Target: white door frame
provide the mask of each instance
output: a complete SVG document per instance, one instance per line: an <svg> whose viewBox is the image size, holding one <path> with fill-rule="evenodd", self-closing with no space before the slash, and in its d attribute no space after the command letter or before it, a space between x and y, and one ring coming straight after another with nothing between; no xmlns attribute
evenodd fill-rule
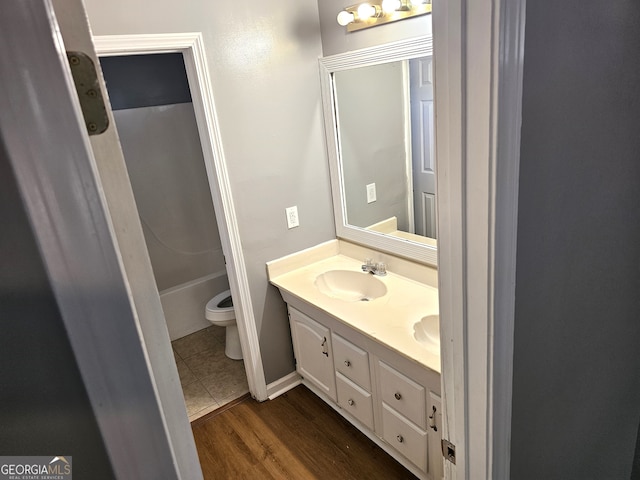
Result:
<svg viewBox="0 0 640 480"><path fill-rule="evenodd" d="M438 252L440 307L441 321L443 417L443 436L456 445L457 465L446 462L446 478L509 479L510 449L518 189L522 87L524 53L525 0L434 0L433 15L436 103L436 144L438 208Z"/></svg>
<svg viewBox="0 0 640 480"><path fill-rule="evenodd" d="M202 35L199 31L192 33L94 36L93 39L98 56L112 56L182 52L186 69L215 213L232 294L249 387L252 394L258 401L267 400L267 388L264 373L258 335L238 226L214 101Z"/></svg>

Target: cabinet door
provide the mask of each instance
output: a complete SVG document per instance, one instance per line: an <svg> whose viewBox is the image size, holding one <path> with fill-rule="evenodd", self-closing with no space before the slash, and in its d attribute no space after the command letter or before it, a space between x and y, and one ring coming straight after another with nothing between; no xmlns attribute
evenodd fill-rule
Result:
<svg viewBox="0 0 640 480"><path fill-rule="evenodd" d="M330 398L336 402L336 390L331 343L330 330L297 310L289 307L289 312L292 336L297 365L296 369L303 377L311 382Z"/></svg>

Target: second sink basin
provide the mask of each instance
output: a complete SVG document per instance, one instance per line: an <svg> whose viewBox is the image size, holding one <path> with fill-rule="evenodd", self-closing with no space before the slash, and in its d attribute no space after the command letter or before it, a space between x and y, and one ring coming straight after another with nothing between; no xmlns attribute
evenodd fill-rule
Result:
<svg viewBox="0 0 640 480"><path fill-rule="evenodd" d="M414 323L414 338L421 344L428 349L439 354L440 348L439 315L429 315L424 317L418 322Z"/></svg>
<svg viewBox="0 0 640 480"><path fill-rule="evenodd" d="M384 296L387 292L387 287L383 282L374 276L368 273L345 270L332 270L321 274L315 279L315 285L321 293L330 297L342 300L347 302L368 301Z"/></svg>

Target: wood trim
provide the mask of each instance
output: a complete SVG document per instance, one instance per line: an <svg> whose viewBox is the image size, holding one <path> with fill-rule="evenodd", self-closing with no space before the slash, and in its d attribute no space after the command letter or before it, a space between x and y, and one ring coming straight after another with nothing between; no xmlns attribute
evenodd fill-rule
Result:
<svg viewBox="0 0 640 480"><path fill-rule="evenodd" d="M510 2L504 0L452 0L434 6L434 30L436 62L438 176L440 316L451 321L441 321L445 437L456 443L457 466L446 463L446 478L508 478L510 458L511 379L512 375L517 222L518 174L519 163L525 0Z"/></svg>
<svg viewBox="0 0 640 480"><path fill-rule="evenodd" d="M407 60L433 54L432 36L425 36L320 58L319 63L326 145L329 162L334 212L337 236L359 244L407 258L432 266L437 265L437 251L436 247L348 225L346 219L346 206L343 200L344 184L340 174L339 135L335 121L334 86L332 73L349 68L374 65L391 61Z"/></svg>
<svg viewBox="0 0 640 480"><path fill-rule="evenodd" d="M465 181L463 104L466 75L463 63L464 17L464 0L451 0L433 5L434 65L434 97L436 116L436 151L438 230L438 264L441 353L441 389L443 409L443 437L456 445L456 464L445 462L445 479L468 479L467 454L467 423L466 332L464 319L466 311L465 290L466 251L464 240L464 227Z"/></svg>
<svg viewBox="0 0 640 480"><path fill-rule="evenodd" d="M412 192L414 180L413 177L413 156L411 136L411 124L412 108L405 108L404 114L405 129L404 140L406 156L405 158L406 180L406 187L408 192ZM403 90L403 100L405 106L410 106L410 70L408 61L403 61L402 66ZM409 226L408 233L416 233L415 228L415 218L414 199L413 195L408 195L407 203L408 221Z"/></svg>
<svg viewBox="0 0 640 480"><path fill-rule="evenodd" d="M497 105L492 106L496 112L494 159L495 165L494 194L492 204L495 214L495 221L492 254L494 299L492 319L494 323L490 337L494 341L489 350L493 353L490 364L490 417L489 427L493 441L488 444L491 469L489 478L510 479L510 462L514 329L518 200L524 54L526 11L526 0L503 0L495 13L500 17L494 20L498 33L494 47L497 51L495 84Z"/></svg>
<svg viewBox="0 0 640 480"><path fill-rule="evenodd" d="M183 53L195 111L218 227L227 264L227 271L235 307L237 321L250 391L258 401L265 401L268 397L256 324L235 210L212 90L202 35L199 31L194 33L98 36L94 37L97 53L107 56L130 54L179 52Z"/></svg>
<svg viewBox="0 0 640 480"><path fill-rule="evenodd" d="M182 53L188 49L193 49L201 34L200 32L188 32L184 33L162 34L111 35L94 36L93 39L97 53L101 56L116 56L138 54L171 53L169 52Z"/></svg>
<svg viewBox="0 0 640 480"><path fill-rule="evenodd" d="M432 55L433 51L433 37L429 35L384 44L324 57L320 59L321 64L328 70L332 72L359 67L369 66L392 61L407 60L424 56Z"/></svg>
<svg viewBox="0 0 640 480"><path fill-rule="evenodd" d="M267 385L267 391L269 400L272 400L277 397L283 394L292 389L298 385L302 382L302 377L295 371Z"/></svg>

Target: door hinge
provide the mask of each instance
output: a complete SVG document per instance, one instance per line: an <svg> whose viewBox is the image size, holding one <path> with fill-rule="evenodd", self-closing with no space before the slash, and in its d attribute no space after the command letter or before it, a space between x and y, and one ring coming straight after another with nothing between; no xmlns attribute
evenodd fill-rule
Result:
<svg viewBox="0 0 640 480"><path fill-rule="evenodd" d="M73 51L67 51L67 56L83 115L88 134L91 135L97 135L106 131L109 125L109 119L102 94L98 77L95 66L91 58L83 52Z"/></svg>
<svg viewBox="0 0 640 480"><path fill-rule="evenodd" d="M447 440L442 438L441 443L442 449L442 453L445 459L449 461L455 465L456 464L455 449L455 445Z"/></svg>

